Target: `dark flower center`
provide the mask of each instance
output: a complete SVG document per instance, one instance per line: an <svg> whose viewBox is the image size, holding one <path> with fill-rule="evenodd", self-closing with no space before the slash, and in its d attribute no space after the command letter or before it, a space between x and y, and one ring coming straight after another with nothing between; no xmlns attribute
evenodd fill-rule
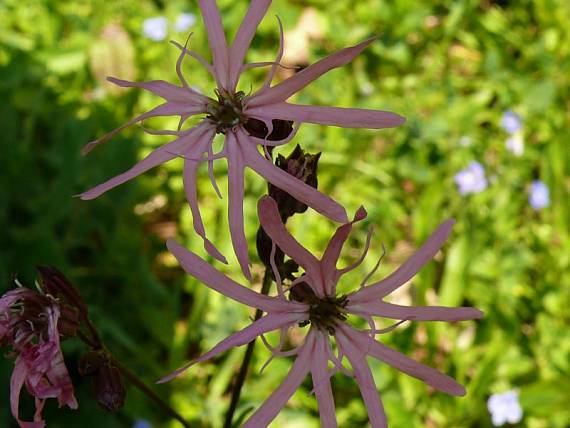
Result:
<svg viewBox="0 0 570 428"><path fill-rule="evenodd" d="M216 124L216 132L224 134L229 130L240 124L244 124L247 120L243 113L243 108L242 104L245 94L242 90L234 94L231 94L224 90L221 91L217 89L215 91L217 97L217 101L212 99L207 108L207 118Z"/></svg>
<svg viewBox="0 0 570 428"><path fill-rule="evenodd" d="M301 327L311 324L315 325L317 328L325 330L331 335L334 335L336 326L339 321L345 321L347 318L344 308L348 302L347 297L343 295L338 297L334 296L327 296L320 298L316 295L311 287L306 282L301 282L292 288L290 294L291 300L298 301L309 305L309 319L300 323Z"/></svg>
<svg viewBox="0 0 570 428"><path fill-rule="evenodd" d="M231 94L224 90L215 89L217 100L211 99L207 107L207 119L216 124L216 132L223 134L237 126L242 125L247 130L249 134L255 137L275 141L283 140L289 136L293 130L293 122L279 119L272 119L272 131L270 134L268 127L263 121L253 118L247 118L243 112L243 102L245 95L244 91L239 91L235 94Z"/></svg>

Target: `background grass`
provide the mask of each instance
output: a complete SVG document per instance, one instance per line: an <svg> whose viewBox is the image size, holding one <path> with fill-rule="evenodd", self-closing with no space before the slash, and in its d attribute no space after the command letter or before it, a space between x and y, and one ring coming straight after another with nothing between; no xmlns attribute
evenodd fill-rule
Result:
<svg viewBox="0 0 570 428"><path fill-rule="evenodd" d="M468 388L466 398L450 398L376 361L370 361L392 427L490 427L486 401L491 394L517 388L525 416L519 426L537 428L570 426L567 394L570 389L570 207L569 92L570 60L570 3L563 0L482 1L466 0L436 2L324 0L294 1L277 0L262 23L249 53L250 62L274 58L278 41L277 14L287 30L287 62L302 66L376 33L380 38L350 65L325 75L295 98L300 103L377 108L395 111L409 118L405 125L394 130L372 131L303 125L296 139L307 151L323 151L319 171L320 189L344 204L351 215L363 203L370 214L365 224L356 229L342 254L345 264L355 260L364 243L367 225L378 228L366 263L343 283L346 291L375 264L384 242L388 254L375 278L381 278L395 268L448 216L458 220L445 249L395 299L406 304L473 305L487 313L481 322L405 324L380 340L455 377ZM175 160L91 202L71 197L122 171L168 138L146 135L136 126L83 159L78 152L85 143L157 104L160 100L139 90L119 90L104 82L107 75L136 80L162 79L175 82L176 49L166 42L149 40L142 32L144 19L164 15L170 22L168 37L182 42L188 34L175 32L173 24L181 11L198 16L190 46L208 56L205 33L194 1L2 0L0 10L0 115L2 172L0 176L0 273L2 292L12 288L12 274L31 286L36 264L53 264L68 275L80 288L111 350L150 383L249 322L250 312L184 275L163 245L168 236L178 236L193 250L203 255L200 241L192 234L190 213L182 194L181 161ZM229 400L228 387L243 355L241 347L192 369L186 377L155 388L196 427L219 427ZM98 409L91 398L89 382L77 375L76 361L84 348L70 340L65 345L67 363L76 385L80 408L76 413L49 401L45 411L49 427L126 427L143 418L157 427L175 426L132 387L125 408L113 416ZM217 200L203 168L198 182L206 227L231 264L215 266L242 282L228 237L225 200ZM257 408L285 376L292 362L277 358L260 376L259 369L269 354L258 345L239 411ZM340 427L364 425L368 419L354 380L338 374L333 379ZM318 427L317 407L309 378L274 423L275 427ZM319 255L336 226L312 212L294 218L289 229ZM489 185L482 193L461 196L452 178L474 159L484 166ZM524 154L519 158L505 148L508 135L499 125L505 110L515 110L523 119ZM248 172L246 186L246 230L253 254L257 222L254 205L266 187L260 178ZM248 3L220 0L227 34L234 35ZM537 211L528 204L528 185L539 178L550 188L551 206ZM196 62L186 62L185 73L193 85L212 96L213 84ZM0 402L7 403L12 360L0 359ZM263 70L253 70L242 80L242 89L256 88L263 77ZM7 405L0 406L0 426L14 426ZM146 125L157 128L175 127L175 120L156 119ZM225 164L218 162L215 170L225 196ZM257 284L263 272L258 262L253 267Z"/></svg>

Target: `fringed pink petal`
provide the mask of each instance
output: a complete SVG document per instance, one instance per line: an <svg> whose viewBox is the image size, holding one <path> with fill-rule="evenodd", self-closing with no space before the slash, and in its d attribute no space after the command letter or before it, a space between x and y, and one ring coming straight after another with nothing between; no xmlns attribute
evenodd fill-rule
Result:
<svg viewBox="0 0 570 428"><path fill-rule="evenodd" d="M168 102L158 106L153 109L138 116L119 127L106 134L102 137L87 144L81 150L82 155L85 155L99 145L106 142L124 129L134 124L152 117L162 116L179 115L180 113L180 106L177 104L173 104Z"/></svg>
<svg viewBox="0 0 570 428"><path fill-rule="evenodd" d="M273 241L272 246L270 254L270 264L273 274L275 278L276 286L278 293L279 297L285 298L284 293L283 283L278 269L275 261L275 257L277 246Z"/></svg>
<svg viewBox="0 0 570 428"><path fill-rule="evenodd" d="M246 164L271 183L290 194L298 200L306 204L318 212L332 220L341 223L346 223L348 219L344 208L328 196L321 193L317 190L277 167L261 155L253 144L247 144L247 138L249 137L238 130L238 138L240 141Z"/></svg>
<svg viewBox="0 0 570 428"><path fill-rule="evenodd" d="M411 307L398 305L381 301L370 301L353 304L349 301L345 308L348 312L361 315L369 315L401 320L420 321L442 321L453 322L483 318L483 312L475 308L469 307L452 307L430 306L413 306Z"/></svg>
<svg viewBox="0 0 570 428"><path fill-rule="evenodd" d="M327 72L335 68L340 67L348 63L377 38L373 37L366 40L355 46L343 49L328 56L314 64L313 64L291 77L281 83L258 94L254 94L248 101L249 107L259 106L277 103L284 101Z"/></svg>
<svg viewBox="0 0 570 428"><path fill-rule="evenodd" d="M178 59L177 63L177 72L179 77L181 81L185 81L183 76L181 72L181 66L183 56L187 55L195 59L203 65L214 79L216 79L215 71L212 65L204 58L199 54L191 50L187 49L186 45L184 46L175 41L172 40L169 42L182 51ZM179 61L180 65L178 65Z"/></svg>
<svg viewBox="0 0 570 428"><path fill-rule="evenodd" d="M261 335L260 338L265 347L268 349L271 355L261 368L258 374L262 374L264 370L271 362L276 356L290 356L298 354L298 348L295 348L288 351L283 351L282 349L285 343L286 336L289 326L283 326L280 330L279 342L276 347L272 347L267 340L264 335Z"/></svg>
<svg viewBox="0 0 570 428"><path fill-rule="evenodd" d="M182 72L182 64L185 57L185 52L186 54L187 47L189 40L192 35L192 33L190 33L186 39L185 43L183 47L181 47L181 51L177 59L176 63L176 67L175 67L177 75L184 88L191 89L185 78L183 73Z"/></svg>
<svg viewBox="0 0 570 428"><path fill-rule="evenodd" d="M324 276L325 292L326 296L331 296L335 295L336 289L336 283L338 272L336 267L342 248L352 229L354 223L366 218L367 214L366 210L361 206L350 223L343 225L338 228L328 244L321 260L322 271Z"/></svg>
<svg viewBox="0 0 570 428"><path fill-rule="evenodd" d="M282 102L277 104L261 105L248 108L248 112L252 115L269 118L342 127L347 128L358 128L379 129L397 127L405 122L405 118L395 113L379 110L303 105L293 104Z"/></svg>
<svg viewBox="0 0 570 428"><path fill-rule="evenodd" d="M177 157L177 153L183 152L185 148L193 144L200 139L209 128L208 124L202 123L183 136L170 143L160 147L152 152L146 157L128 170L97 186L79 195L80 199L87 200L93 199L108 191L124 183L153 168L174 158Z"/></svg>
<svg viewBox="0 0 570 428"><path fill-rule="evenodd" d="M203 240L205 250L213 257L223 263L227 264L227 260L207 237L203 223L198 203L197 192L197 184L196 179L199 162L191 160L184 160L183 177L184 191L192 213L193 223L194 230ZM198 157L210 147L214 136L214 130L210 129L197 141L198 142L185 153L189 156L193 156Z"/></svg>
<svg viewBox="0 0 570 428"><path fill-rule="evenodd" d="M276 63L275 61L261 61L263 62L248 63L243 65L242 68L242 72L249 70L249 69L265 67L274 65L281 68L291 70L296 70L300 67L294 66L288 66L284 64L280 63Z"/></svg>
<svg viewBox="0 0 570 428"><path fill-rule="evenodd" d="M306 312L306 305L273 297L262 295L243 286L224 275L217 270L204 260L195 254L189 251L173 239L167 240L167 246L170 251L177 259L185 271L212 289L234 300L252 307L260 309L266 312L284 311L289 312L302 313Z"/></svg>
<svg viewBox="0 0 570 428"><path fill-rule="evenodd" d="M403 354L382 344L364 333L356 330L342 323L342 332L360 349L368 355L378 359L407 374L420 380L436 389L455 396L463 396L466 392L464 387L458 383L452 378L430 367L424 365L415 361Z"/></svg>
<svg viewBox="0 0 570 428"><path fill-rule="evenodd" d="M338 278L346 273L351 271L358 267L364 260L369 250L372 236L374 229L372 226L368 231L364 248L360 257L353 263L343 268L338 270L336 281Z"/></svg>
<svg viewBox="0 0 570 428"><path fill-rule="evenodd" d="M440 225L436 230L414 254L392 274L386 278L380 281L362 289L348 296L350 301L354 303L372 300L381 299L411 279L426 263L432 259L446 241L451 231L455 221L450 219Z"/></svg>
<svg viewBox="0 0 570 428"><path fill-rule="evenodd" d="M233 92L237 85L246 53L252 41L258 26L265 15L268 9L271 4L271 0L252 0L246 14L239 27L231 47L229 56L230 62L230 86L228 89Z"/></svg>
<svg viewBox="0 0 570 428"><path fill-rule="evenodd" d="M233 133L229 132L226 136L226 141L225 146L228 152L227 158L228 168L228 215L230 234L233 247L242 271L245 277L251 282L252 278L249 266L250 261L249 259L247 239L245 235L244 226L243 206L244 202L244 170L245 166L242 153L239 145Z"/></svg>
<svg viewBox="0 0 570 428"><path fill-rule="evenodd" d="M368 412L368 415L372 428L387 428L387 421L384 409L371 372L366 360L366 354L352 343L350 339L341 331L337 331L335 335L337 342L350 362L354 371L354 376L357 382L363 399Z"/></svg>
<svg viewBox="0 0 570 428"><path fill-rule="evenodd" d="M310 363L314 347L314 335L308 334L304 344L300 350L298 356L284 381L270 396L262 405L244 424L242 428L254 428L267 427L271 421L275 418L281 409L285 406L287 402L301 384L310 369Z"/></svg>
<svg viewBox="0 0 570 428"><path fill-rule="evenodd" d="M215 178L213 162L216 158L226 157L228 155L224 149L218 154L214 155L212 145L210 145L208 149L208 157L209 157L207 161L208 165L208 170L210 181L219 199L222 199L222 195Z"/></svg>
<svg viewBox="0 0 570 428"><path fill-rule="evenodd" d="M258 215L260 223L264 230L283 252L289 256L305 269L308 275L317 277L320 276L320 264L317 258L304 248L287 230L283 224L275 200L268 196L264 196L258 202Z"/></svg>
<svg viewBox="0 0 570 428"><path fill-rule="evenodd" d="M304 316L297 313L273 313L267 315L256 321L240 331L226 338L209 351L201 356L159 380L157 383L165 383L177 377L194 365L212 358L234 347L243 345L248 343L264 333L301 320Z"/></svg>
<svg viewBox="0 0 570 428"><path fill-rule="evenodd" d="M386 253L385 247L383 243L382 242L382 247L383 251L381 255L371 271L367 273L367 274L363 279L361 282L359 289L361 289L366 285L368 280L373 276L379 267Z"/></svg>
<svg viewBox="0 0 570 428"><path fill-rule="evenodd" d="M213 61L212 61L217 83L219 88L223 88L229 90L229 53L218 7L217 6L215 0L197 0L201 10L201 14L207 31L208 39L212 55Z"/></svg>
<svg viewBox="0 0 570 428"><path fill-rule="evenodd" d="M315 332L316 340L313 356L310 362L313 387L318 403L321 426L328 428L337 428L337 423L335 409L335 405L331 387L330 376L328 369L328 355L327 348L328 338L324 336L322 332Z"/></svg>
<svg viewBox="0 0 570 428"><path fill-rule="evenodd" d="M131 87L142 88L151 92L173 103L185 105L192 108L192 112L198 108L197 112L205 112L206 105L209 99L188 87L180 87L167 82L166 81L158 80L143 82L136 82L128 81L112 77L107 77L108 81L122 87Z"/></svg>

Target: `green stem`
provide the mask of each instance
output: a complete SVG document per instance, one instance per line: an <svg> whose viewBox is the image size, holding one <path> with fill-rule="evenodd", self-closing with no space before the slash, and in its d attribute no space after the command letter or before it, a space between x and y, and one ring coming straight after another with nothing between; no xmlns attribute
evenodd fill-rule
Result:
<svg viewBox="0 0 570 428"><path fill-rule="evenodd" d="M162 410L173 418L177 420L186 428L191 428L190 424L178 413L164 401L153 391L138 378L138 376L120 362L113 357L113 363L127 379L149 398L157 404Z"/></svg>
<svg viewBox="0 0 570 428"><path fill-rule="evenodd" d="M255 343L255 339L248 344L241 367L240 368L236 381L234 384L232 391L231 401L228 409L223 427L226 428L231 428L233 417L237 407L243 386L253 354ZM272 278L269 269L267 268L264 275L261 294L267 295L269 291L272 282ZM264 312L257 308L254 319L256 321L262 317L263 313Z"/></svg>

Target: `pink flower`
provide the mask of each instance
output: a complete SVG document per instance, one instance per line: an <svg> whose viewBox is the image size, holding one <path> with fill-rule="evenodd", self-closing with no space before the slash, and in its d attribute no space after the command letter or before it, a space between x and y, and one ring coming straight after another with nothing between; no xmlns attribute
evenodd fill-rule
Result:
<svg viewBox="0 0 570 428"><path fill-rule="evenodd" d="M46 426L41 414L46 398L57 398L60 407L64 405L74 409L78 407L74 394L72 384L64 362L60 346L60 334L58 330L58 320L60 320L60 307L57 301L50 296L40 294L25 288L18 288L7 293L0 298L0 343L10 345L16 357L15 366L11 379L10 404L12 414L22 428L38 428ZM35 397L36 410L34 416L34 422L26 422L21 420L18 413L20 392L24 384L30 394Z"/></svg>
<svg viewBox="0 0 570 428"><path fill-rule="evenodd" d="M340 252L352 228L352 224L366 217L366 211L361 207L353 221L338 228L320 260L299 244L286 230L280 218L275 201L267 196L258 203L258 214L263 228L277 246L304 268L305 272L290 285L290 301L285 298L283 287L277 279L278 297L270 297L261 295L236 283L172 240L166 243L186 271L213 289L237 301L267 312L264 317L221 342L205 354L164 378L160 382L168 381L182 373L194 364L209 359L234 346L244 345L267 332L280 329L282 340L278 348L270 348L274 355L296 355L295 361L288 375L281 385L249 419L244 426L248 428L268 426L310 372L319 406L322 427L337 427L330 378L335 371L341 371L355 378L358 384L373 427L387 427L386 418L366 357L374 357L448 394L460 396L465 394L465 388L448 376L415 361L375 340L375 335L389 331L395 326L382 330L376 330L372 317L378 316L399 320L398 325L404 321L456 321L480 318L484 314L475 308L423 307L407 307L389 303L381 299L409 281L435 254L447 239L453 224L453 219L443 223L428 239L420 249L393 273L381 281L365 286L370 274L364 279L359 290L345 296L336 296L336 285L342 275L358 266L364 260L370 241L369 233L365 250L357 262L342 269L336 267ZM303 344L294 350L285 352L281 350L287 329L297 324L311 325ZM361 331L344 322L349 315L357 315L368 321L371 329ZM346 356L354 371L349 371L342 363ZM336 369L331 373L328 368L329 359ZM332 338L336 344L337 354L333 353Z"/></svg>
<svg viewBox="0 0 570 428"><path fill-rule="evenodd" d="M166 102L147 112L140 115L85 147L84 154L109 139L126 127L151 117L175 115L181 118L178 131L151 131L155 133L177 136L175 140L157 149L127 171L81 194L81 199L92 199L158 165L180 156L185 158L183 174L186 195L192 212L195 232L202 237L206 251L215 258L225 263L226 259L207 238L198 206L196 183L196 173L200 162L207 161L213 185L217 189L213 178L212 163L215 159L226 158L228 165L228 182L229 226L234 249L244 275L250 280L248 251L243 222L244 168L249 167L270 182L334 221L343 223L348 221L344 208L335 201L274 166L271 160L260 154L257 146L274 146L287 143L295 135L295 130L279 136L274 131L281 127L284 121L306 122L354 128L382 128L399 126L405 119L391 112L288 104L286 100L325 73L348 63L375 39L371 38L355 46L343 49L310 66L283 82L272 87L270 85L283 54L283 32L281 28L281 45L275 62L244 64L244 59L257 27L271 4L271 0L253 0L231 46L227 45L218 8L214 0L198 0L207 31L212 57L212 65L193 51L175 43L181 50L176 68L182 87L160 80L145 82L130 82L110 77L108 80L120 86L143 88L164 98ZM215 100L200 94L188 85L181 72L181 65L185 55L195 58L206 67L214 78L217 86ZM236 89L242 70L261 66L272 66L261 89L250 96ZM192 115L207 115L199 124L188 130L180 131L181 124ZM212 141L217 132L225 135L225 147L217 154L213 154ZM247 130L256 130L257 137Z"/></svg>

